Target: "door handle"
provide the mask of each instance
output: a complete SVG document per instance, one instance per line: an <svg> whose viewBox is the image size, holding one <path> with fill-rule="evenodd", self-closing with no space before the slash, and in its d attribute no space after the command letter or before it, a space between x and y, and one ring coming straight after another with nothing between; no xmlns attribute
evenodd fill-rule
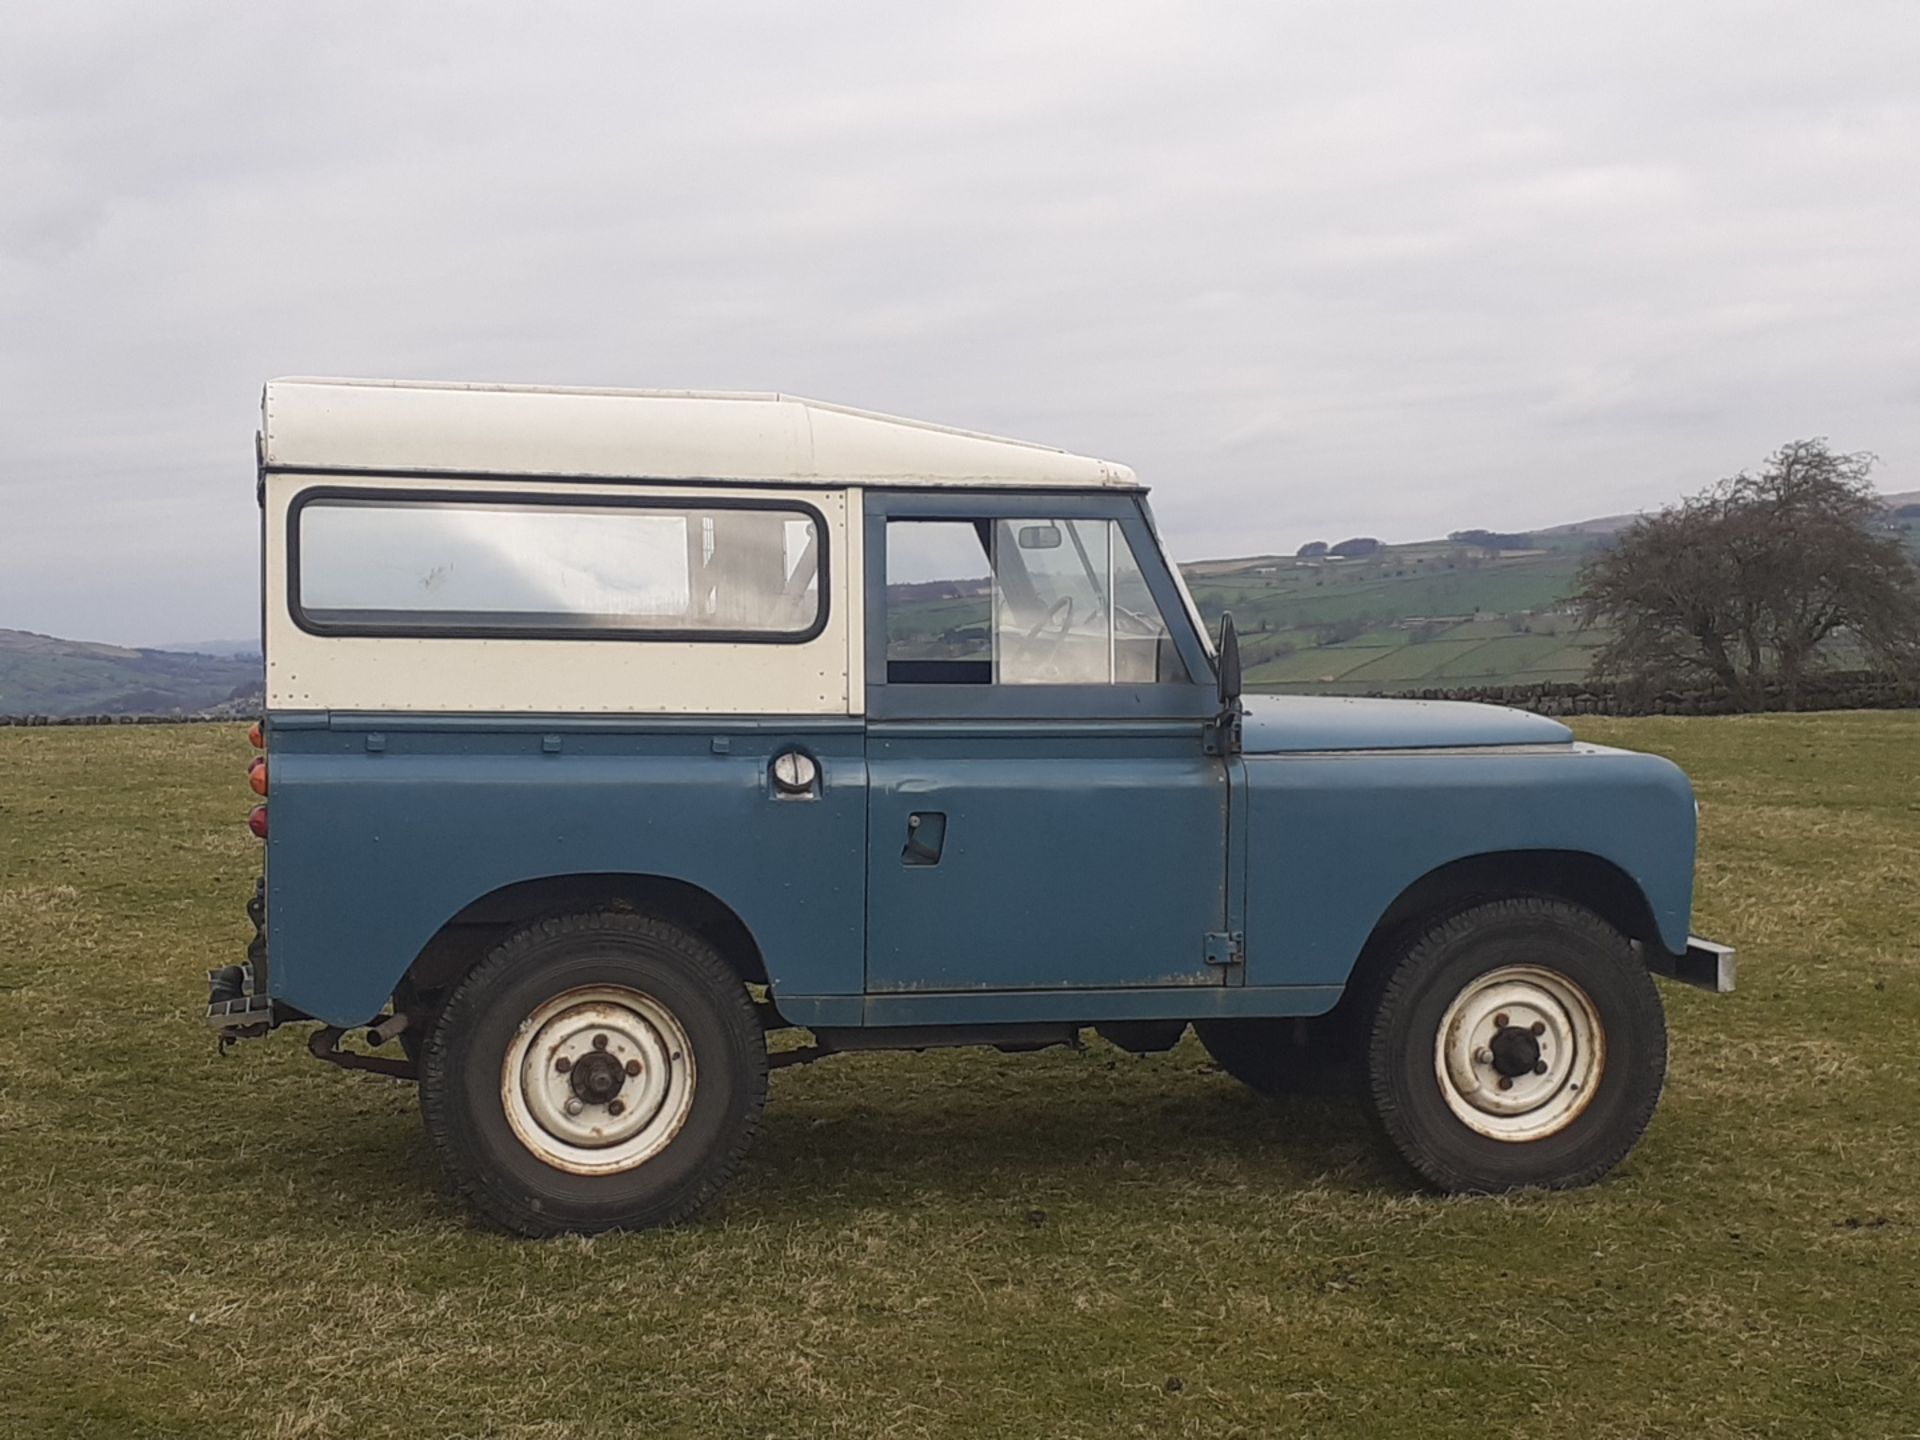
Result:
<svg viewBox="0 0 1920 1440"><path fill-rule="evenodd" d="M947 818L944 812L913 812L908 816L906 841L902 853L903 865L915 867L937 866L943 853Z"/></svg>

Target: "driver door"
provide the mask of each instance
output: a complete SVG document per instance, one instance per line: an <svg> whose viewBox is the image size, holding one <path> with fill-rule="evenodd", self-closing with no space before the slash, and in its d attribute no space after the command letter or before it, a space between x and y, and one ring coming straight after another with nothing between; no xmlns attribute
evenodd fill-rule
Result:
<svg viewBox="0 0 1920 1440"><path fill-rule="evenodd" d="M1208 937L1225 929L1229 779L1222 758L1207 754L1205 728L1216 707L1212 673L1133 496L987 495L980 492L867 494L868 901L866 986L869 994L1215 985L1228 983L1228 969L1209 961Z"/></svg>

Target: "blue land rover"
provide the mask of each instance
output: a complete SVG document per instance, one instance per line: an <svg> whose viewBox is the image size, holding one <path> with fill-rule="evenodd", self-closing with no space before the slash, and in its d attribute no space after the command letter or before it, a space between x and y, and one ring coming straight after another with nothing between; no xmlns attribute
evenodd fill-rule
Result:
<svg viewBox="0 0 1920 1440"><path fill-rule="evenodd" d="M259 446L267 703L252 774L265 859L249 962L214 972L208 1020L225 1041L307 1021L320 1059L417 1080L426 1127L456 1189L485 1221L532 1236L676 1222L700 1211L740 1165L761 1115L769 1067L860 1049L1074 1044L1089 1026L1126 1049L1165 1050L1191 1027L1222 1068L1264 1094L1351 1077L1392 1148L1430 1185L1464 1191L1587 1184L1617 1164L1649 1123L1667 1069L1663 1011L1650 974L1730 989L1732 952L1688 937L1697 813L1686 778L1666 760L1581 743L1550 718L1458 704L1242 696L1231 621L1211 642L1129 469L1053 449L776 395L289 380L267 385ZM769 1056L768 1033L791 1027L811 1037Z"/></svg>

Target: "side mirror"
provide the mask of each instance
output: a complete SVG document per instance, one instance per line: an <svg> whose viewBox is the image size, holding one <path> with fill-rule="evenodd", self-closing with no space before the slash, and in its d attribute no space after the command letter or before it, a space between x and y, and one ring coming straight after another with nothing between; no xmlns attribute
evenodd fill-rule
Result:
<svg viewBox="0 0 1920 1440"><path fill-rule="evenodd" d="M1242 669L1237 633L1231 612L1222 612L1217 650L1219 700L1223 709L1238 704L1242 690Z"/></svg>

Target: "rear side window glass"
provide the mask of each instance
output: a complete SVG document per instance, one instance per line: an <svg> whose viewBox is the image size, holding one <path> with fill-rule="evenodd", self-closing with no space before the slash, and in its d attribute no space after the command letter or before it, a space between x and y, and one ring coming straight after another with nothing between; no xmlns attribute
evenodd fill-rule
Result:
<svg viewBox="0 0 1920 1440"><path fill-rule="evenodd" d="M632 638L802 639L818 632L823 623L824 534L818 513L808 508L737 503L688 506L320 496L299 504L294 516L292 588L296 620L322 633L564 636L614 634Z"/></svg>

